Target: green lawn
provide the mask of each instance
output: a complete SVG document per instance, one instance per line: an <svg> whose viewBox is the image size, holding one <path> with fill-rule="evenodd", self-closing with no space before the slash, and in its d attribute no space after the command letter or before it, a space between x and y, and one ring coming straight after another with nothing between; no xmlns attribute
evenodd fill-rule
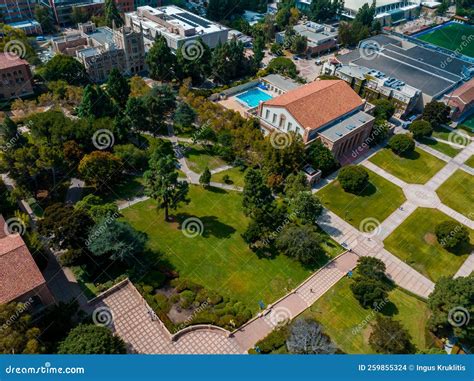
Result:
<svg viewBox="0 0 474 381"><path fill-rule="evenodd" d="M324 326L325 331L342 351L351 354L367 354L374 353L368 342L371 328L370 323L374 322L375 316L371 310L363 309L354 297L350 289L351 279L343 278L308 309L301 316L314 318ZM412 341L420 350L427 347L425 324L429 316L429 310L424 302L397 288L389 292L389 299L392 304L387 304L386 309L381 312L390 315L396 320L400 321L412 336Z"/></svg>
<svg viewBox="0 0 474 381"><path fill-rule="evenodd" d="M213 175L211 181L220 183L224 183L223 176L228 175L231 181L231 182L228 183L231 185L242 187L244 186L244 178L245 174L240 168L236 167L229 169L218 173Z"/></svg>
<svg viewBox="0 0 474 381"><path fill-rule="evenodd" d="M466 39L466 37L474 33L474 28L471 26L463 24L454 23L432 31L417 37L419 39L444 48L454 51L458 51L462 54L474 58L474 44L470 43Z"/></svg>
<svg viewBox="0 0 474 381"><path fill-rule="evenodd" d="M389 148L384 148L369 159L373 163L408 183L423 184L427 182L432 177L442 168L444 167L446 163L418 148L410 155L401 157L392 152Z"/></svg>
<svg viewBox="0 0 474 381"><path fill-rule="evenodd" d="M114 201L117 202L128 200L136 197L140 197L144 195L144 181L143 176L139 175L135 176L128 176L119 184L107 189L110 192L104 197L105 201L110 202Z"/></svg>
<svg viewBox="0 0 474 381"><path fill-rule="evenodd" d="M438 151L439 152L451 157L455 157L462 150L453 146L449 144L432 139L426 138L421 138L423 139L419 139L419 142L424 144Z"/></svg>
<svg viewBox="0 0 474 381"><path fill-rule="evenodd" d="M462 214L473 219L474 213L474 177L462 170L457 170L449 179L438 188L437 193L443 203Z"/></svg>
<svg viewBox="0 0 474 381"><path fill-rule="evenodd" d="M191 170L197 173L202 173L207 166L210 170L226 165L226 162L212 153L212 148L207 148L200 145L184 145L188 148L185 153L185 157L189 167Z"/></svg>
<svg viewBox="0 0 474 381"><path fill-rule="evenodd" d="M368 169L369 175L369 184L361 195L356 195L344 191L337 180L322 188L317 194L323 205L354 226L354 227L359 228L362 220L369 217L373 217L380 222L384 220L404 202L405 198L402 190L397 186Z"/></svg>
<svg viewBox="0 0 474 381"><path fill-rule="evenodd" d="M123 210L124 217L137 229L146 233L149 239L148 244L150 249L162 252L165 259L179 272L180 276L191 280L203 286L243 302L255 313L259 308L258 302L271 303L301 282L310 275L313 269L309 269L283 255L278 255L273 258L265 257L259 258L257 254L251 251L241 236L249 222L241 210L241 194L214 188L207 190L197 186L191 186L189 194L190 203L171 213L176 222L163 222L163 212L156 209L156 204L152 199ZM192 238L186 237L181 230L181 223L191 217L199 218L204 227L202 235ZM334 252L342 252L340 246L335 246ZM328 245L336 245L328 239Z"/></svg>
<svg viewBox="0 0 474 381"><path fill-rule="evenodd" d="M434 129L432 136L442 140L451 141L458 144L465 146L469 144L469 140L465 137L465 135L469 135L463 130L452 131L441 127ZM460 135L460 137L454 136L454 134L456 134Z"/></svg>
<svg viewBox="0 0 474 381"><path fill-rule="evenodd" d="M474 168L474 155L470 157L465 163L467 165L473 168Z"/></svg>
<svg viewBox="0 0 474 381"><path fill-rule="evenodd" d="M451 252L447 250L438 243L435 234L435 228L441 222L453 219L443 213L435 209L423 208L417 208L384 242L386 249L435 282L442 276L450 276L454 275L469 255L473 248L474 236L474 232L471 230L471 244L463 247L455 252Z"/></svg>
<svg viewBox="0 0 474 381"><path fill-rule="evenodd" d="M471 116L471 117L463 122L459 128L460 128L464 131L468 132L471 136L474 136L474 116Z"/></svg>

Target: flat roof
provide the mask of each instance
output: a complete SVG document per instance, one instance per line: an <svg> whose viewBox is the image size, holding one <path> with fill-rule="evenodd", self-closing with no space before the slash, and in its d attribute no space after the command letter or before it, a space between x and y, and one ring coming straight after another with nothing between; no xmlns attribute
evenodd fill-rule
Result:
<svg viewBox="0 0 474 381"><path fill-rule="evenodd" d="M87 36L93 39L98 43L102 45L109 44L110 44L114 42L112 29L111 29L107 27L98 27L94 32L88 33L87 32Z"/></svg>
<svg viewBox="0 0 474 381"><path fill-rule="evenodd" d="M335 142L340 139L349 134L358 128L364 125L375 118L363 111L359 111L327 127L325 127L318 131L319 134L333 142Z"/></svg>
<svg viewBox="0 0 474 381"><path fill-rule="evenodd" d="M317 44L325 41L329 39L337 37L337 30L331 31L326 31L325 27L326 28L331 27L320 24L312 23L306 24L300 24L294 26L294 30L299 34L306 37L308 39L308 43L314 42Z"/></svg>
<svg viewBox="0 0 474 381"><path fill-rule="evenodd" d="M289 78L287 78L278 74L271 74L262 78L262 80L264 80L272 84L282 90L286 91L290 91L297 88L301 86L300 84Z"/></svg>
<svg viewBox="0 0 474 381"><path fill-rule="evenodd" d="M372 4L366 0L345 0L344 3L344 8L350 9L353 10L359 10L363 5L367 3ZM410 2L403 0L376 0L376 8L389 5L410 3Z"/></svg>

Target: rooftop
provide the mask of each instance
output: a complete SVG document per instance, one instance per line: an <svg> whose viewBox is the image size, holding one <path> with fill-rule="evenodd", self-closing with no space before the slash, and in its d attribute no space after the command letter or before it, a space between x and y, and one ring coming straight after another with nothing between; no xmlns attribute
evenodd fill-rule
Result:
<svg viewBox="0 0 474 381"><path fill-rule="evenodd" d="M329 126L324 128L319 131L318 130L319 134L331 141L334 142L342 138L350 133L354 130L361 126L366 124L369 121L374 119L374 117L368 114L363 111L359 111L348 117L343 118L337 121Z"/></svg>
<svg viewBox="0 0 474 381"><path fill-rule="evenodd" d="M319 24L312 22L308 22L304 24L299 24L294 26L294 30L299 34L306 37L309 45L320 45L328 40L333 39L337 37L337 29L331 26L327 25Z"/></svg>
<svg viewBox="0 0 474 381"><path fill-rule="evenodd" d="M278 107L284 107L298 122L303 127L309 130L318 129L363 105L363 101L350 87L347 83L341 80L317 80L313 82L286 93L269 101L264 102L263 106Z"/></svg>
<svg viewBox="0 0 474 381"><path fill-rule="evenodd" d="M10 302L41 285L45 284L45 281L35 262L19 233L7 235L5 232L5 219L0 215L0 304Z"/></svg>
<svg viewBox="0 0 474 381"><path fill-rule="evenodd" d="M278 74L271 74L261 78L263 80L286 92L289 91L293 90L301 86L301 85L296 82L293 80L285 77Z"/></svg>
<svg viewBox="0 0 474 381"><path fill-rule="evenodd" d="M4 52L0 53L0 70L4 69L11 68L22 65L29 65L27 61L21 58L13 53L2 53Z"/></svg>

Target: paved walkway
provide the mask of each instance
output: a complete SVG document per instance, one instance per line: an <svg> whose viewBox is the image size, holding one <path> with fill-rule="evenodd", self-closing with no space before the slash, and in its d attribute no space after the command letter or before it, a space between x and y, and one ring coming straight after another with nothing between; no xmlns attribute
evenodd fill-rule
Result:
<svg viewBox="0 0 474 381"><path fill-rule="evenodd" d="M173 335L168 330L153 312L131 282L125 280L91 301L89 309L93 311L92 314L103 314L111 329L121 337L127 344L129 352L135 353L180 354L211 354L215 353L228 354L245 353L278 326L296 317L310 306L351 270L355 267L358 257L353 253L347 252L342 254L315 273L295 289L274 303L243 326L232 333L221 328L208 325L191 326Z"/></svg>

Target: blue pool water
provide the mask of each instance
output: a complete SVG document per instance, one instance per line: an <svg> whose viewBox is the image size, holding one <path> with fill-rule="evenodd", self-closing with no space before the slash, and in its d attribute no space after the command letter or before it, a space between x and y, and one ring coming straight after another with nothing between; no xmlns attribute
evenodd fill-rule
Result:
<svg viewBox="0 0 474 381"><path fill-rule="evenodd" d="M255 88L241 94L237 96L236 97L251 108L257 107L258 106L260 102L266 101L272 99L272 96L262 91L257 88Z"/></svg>

